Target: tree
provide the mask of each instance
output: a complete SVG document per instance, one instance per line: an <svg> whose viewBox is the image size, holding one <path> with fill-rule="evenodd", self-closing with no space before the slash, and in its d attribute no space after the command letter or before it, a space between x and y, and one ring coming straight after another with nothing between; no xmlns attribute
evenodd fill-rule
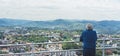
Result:
<svg viewBox="0 0 120 56"><path fill-rule="evenodd" d="M102 50L96 50L96 56L102 56Z"/></svg>
<svg viewBox="0 0 120 56"><path fill-rule="evenodd" d="M72 49L77 49L81 48L81 43L76 44L78 43L63 43L62 46L63 50Z"/></svg>

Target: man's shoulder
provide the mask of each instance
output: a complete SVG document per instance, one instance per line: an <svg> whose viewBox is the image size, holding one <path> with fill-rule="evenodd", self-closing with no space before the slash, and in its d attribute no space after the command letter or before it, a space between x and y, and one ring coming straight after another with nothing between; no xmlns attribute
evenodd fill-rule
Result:
<svg viewBox="0 0 120 56"><path fill-rule="evenodd" d="M84 33L89 32L88 30L83 30L85 31L81 31ZM95 30L91 30L93 32L97 32Z"/></svg>
<svg viewBox="0 0 120 56"><path fill-rule="evenodd" d="M96 32L94 29L93 32Z"/></svg>
<svg viewBox="0 0 120 56"><path fill-rule="evenodd" d="M83 33L88 32L95 32L96 34L96 31L94 30L89 30L91 31L87 30L86 30L82 32L85 32Z"/></svg>
<svg viewBox="0 0 120 56"><path fill-rule="evenodd" d="M96 33L96 31L94 30L92 31Z"/></svg>
<svg viewBox="0 0 120 56"><path fill-rule="evenodd" d="M84 33L88 31L86 30L85 30L81 32L83 32Z"/></svg>

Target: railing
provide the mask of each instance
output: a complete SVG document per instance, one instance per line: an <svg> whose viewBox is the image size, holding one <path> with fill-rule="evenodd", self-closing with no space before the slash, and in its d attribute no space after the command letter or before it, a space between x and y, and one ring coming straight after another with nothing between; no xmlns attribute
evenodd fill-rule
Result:
<svg viewBox="0 0 120 56"><path fill-rule="evenodd" d="M61 56L75 56L76 53L76 51L82 51L82 48L81 49L69 49L69 50L61 50L61 49L58 49L58 50L51 50L51 51L38 51L38 52L35 52L35 45L38 45L41 44L41 45L45 45L45 44L79 43L75 41L60 41L60 42L51 42L51 43L50 42L45 42L45 43L30 43L30 44L7 44L7 45L0 45L0 47L31 46L32 49L31 49L31 52L25 52L25 53L8 53L8 54L0 54L0 56L45 56L46 55L47 56L48 55L48 56L54 56L55 55L55 56L60 56L61 55ZM116 48L119 48L120 49L120 46L117 46L117 47L105 47L105 42L106 40L120 40L120 38L111 38L111 39L110 38L108 39L103 38L103 39L98 39L98 41L102 41L102 47L99 47L95 49L99 49L102 50L102 56L105 56L105 49L116 49ZM46 55L46 54L48 54ZM76 56L77 56L77 55Z"/></svg>

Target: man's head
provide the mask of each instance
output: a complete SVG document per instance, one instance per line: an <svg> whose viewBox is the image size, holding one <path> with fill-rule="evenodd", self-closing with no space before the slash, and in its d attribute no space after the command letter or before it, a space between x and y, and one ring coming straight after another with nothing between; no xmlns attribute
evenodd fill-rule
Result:
<svg viewBox="0 0 120 56"><path fill-rule="evenodd" d="M93 30L93 25L89 23L87 24L86 25L86 29L89 30Z"/></svg>

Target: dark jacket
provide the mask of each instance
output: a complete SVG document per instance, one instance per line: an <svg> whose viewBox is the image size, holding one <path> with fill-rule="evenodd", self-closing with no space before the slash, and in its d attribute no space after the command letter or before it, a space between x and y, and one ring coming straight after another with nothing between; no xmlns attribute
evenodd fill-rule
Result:
<svg viewBox="0 0 120 56"><path fill-rule="evenodd" d="M96 44L97 36L96 31L90 30L87 30L83 31L80 37L80 41L84 42L83 43L83 48L96 48Z"/></svg>

